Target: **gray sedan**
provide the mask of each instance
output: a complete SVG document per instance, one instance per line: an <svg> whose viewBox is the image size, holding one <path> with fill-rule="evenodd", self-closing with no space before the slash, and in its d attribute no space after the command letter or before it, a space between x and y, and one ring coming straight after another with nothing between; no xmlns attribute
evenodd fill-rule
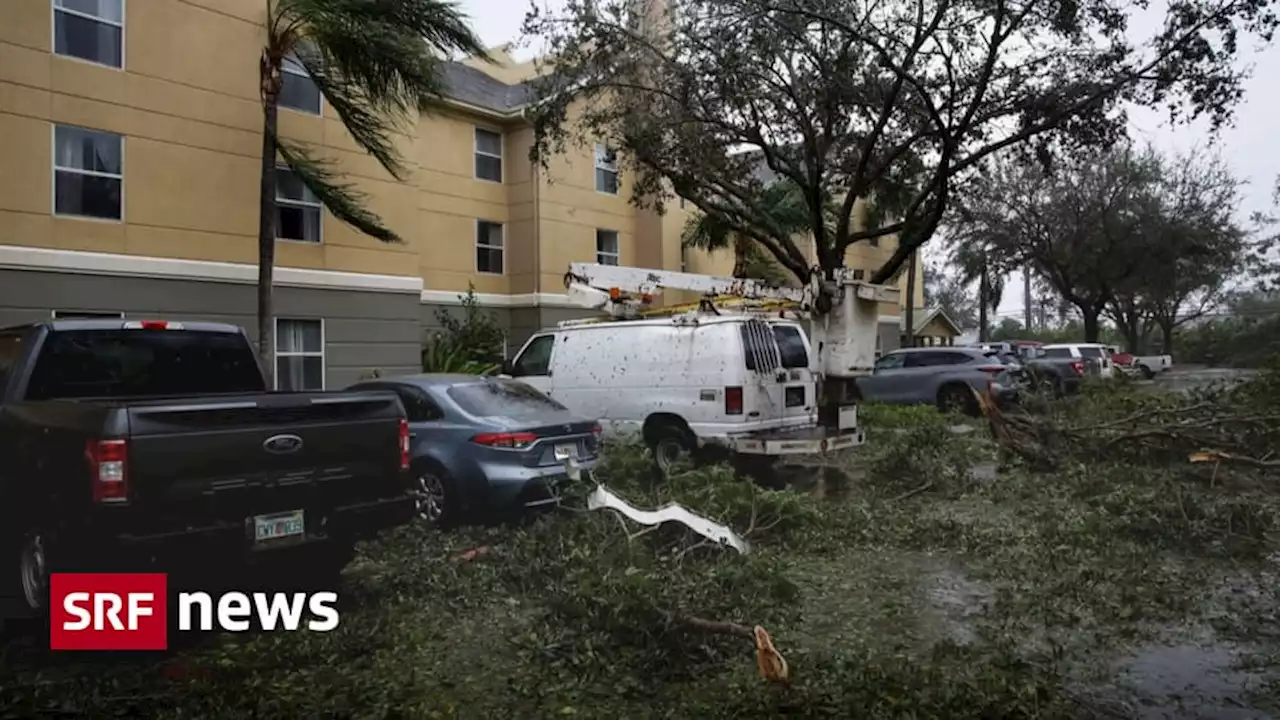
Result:
<svg viewBox="0 0 1280 720"><path fill-rule="evenodd" d="M991 393L998 402L1005 403L1016 400L1021 383L1021 368L1005 364L999 356L978 349L958 347L900 349L883 355L876 361L872 375L858 378L857 385L864 400L894 404L933 404L943 411L960 411L976 415L979 410L972 390Z"/></svg>
<svg viewBox="0 0 1280 720"><path fill-rule="evenodd" d="M451 525L461 520L515 516L525 510L558 503L558 487L567 480L563 460L573 456L584 469L595 465L601 426L595 419L577 416L527 384L511 379L449 374L425 374L381 379L357 384L350 389L388 390L400 396L411 430L411 466L415 474L419 516L432 524Z"/></svg>

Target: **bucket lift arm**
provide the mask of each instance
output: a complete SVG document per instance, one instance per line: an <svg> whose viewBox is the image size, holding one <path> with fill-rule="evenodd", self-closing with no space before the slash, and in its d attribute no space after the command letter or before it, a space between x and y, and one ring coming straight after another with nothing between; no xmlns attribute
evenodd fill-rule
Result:
<svg viewBox="0 0 1280 720"><path fill-rule="evenodd" d="M802 287L777 287L755 280L680 272L587 263L572 263L564 278L567 291L573 301L587 308L602 310L616 316L625 316L649 304L654 296L666 289L695 292L708 302L720 299L752 301L773 301L793 304L799 312L821 314L830 308L829 296L820 281L821 273L814 271L811 282Z"/></svg>

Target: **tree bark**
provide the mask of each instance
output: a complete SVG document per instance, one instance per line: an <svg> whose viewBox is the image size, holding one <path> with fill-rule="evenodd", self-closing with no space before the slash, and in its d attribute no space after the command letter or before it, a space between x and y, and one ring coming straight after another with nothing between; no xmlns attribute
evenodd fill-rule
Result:
<svg viewBox="0 0 1280 720"><path fill-rule="evenodd" d="M269 388L275 388L274 336L273 275L276 241L276 136L278 116L278 93L264 93L263 104L264 119L260 177L260 203L258 275L257 296L258 351Z"/></svg>
<svg viewBox="0 0 1280 720"><path fill-rule="evenodd" d="M915 342L914 329L914 300L916 280L916 273L917 253L913 252L910 256L908 266L908 273L905 304L899 303L904 312L905 337L903 347L914 347Z"/></svg>
<svg viewBox="0 0 1280 720"><path fill-rule="evenodd" d="M1098 342L1099 334L1099 319L1100 311L1090 307L1081 308L1085 335L1085 342L1092 343Z"/></svg>
<svg viewBox="0 0 1280 720"><path fill-rule="evenodd" d="M1162 338L1162 354L1172 354L1173 340L1174 322L1172 318L1162 318L1159 322Z"/></svg>

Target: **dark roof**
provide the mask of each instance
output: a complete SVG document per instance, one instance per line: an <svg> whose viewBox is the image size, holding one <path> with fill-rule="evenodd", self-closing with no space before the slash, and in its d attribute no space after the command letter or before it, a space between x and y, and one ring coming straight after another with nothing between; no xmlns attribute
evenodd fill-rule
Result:
<svg viewBox="0 0 1280 720"><path fill-rule="evenodd" d="M458 62L449 62L444 65L444 75L446 83L446 95L454 100L501 113L510 113L528 102L532 94L531 89L527 83L509 85L498 80L480 70Z"/></svg>

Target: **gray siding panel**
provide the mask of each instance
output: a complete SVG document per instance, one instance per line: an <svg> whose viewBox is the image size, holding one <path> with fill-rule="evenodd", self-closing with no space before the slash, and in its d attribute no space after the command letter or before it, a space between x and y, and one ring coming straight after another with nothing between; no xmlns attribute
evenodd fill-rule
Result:
<svg viewBox="0 0 1280 720"><path fill-rule="evenodd" d="M145 278L129 278L59 272L0 270L0 326L49 319L51 311L120 311L128 317L154 317L177 320L225 322L242 326L256 342L256 289L253 285ZM282 287L276 287L274 295L277 318L313 318L325 320L326 358L326 388L340 389L379 369L385 374L412 372L420 367L421 332L419 298L416 294Z"/></svg>

